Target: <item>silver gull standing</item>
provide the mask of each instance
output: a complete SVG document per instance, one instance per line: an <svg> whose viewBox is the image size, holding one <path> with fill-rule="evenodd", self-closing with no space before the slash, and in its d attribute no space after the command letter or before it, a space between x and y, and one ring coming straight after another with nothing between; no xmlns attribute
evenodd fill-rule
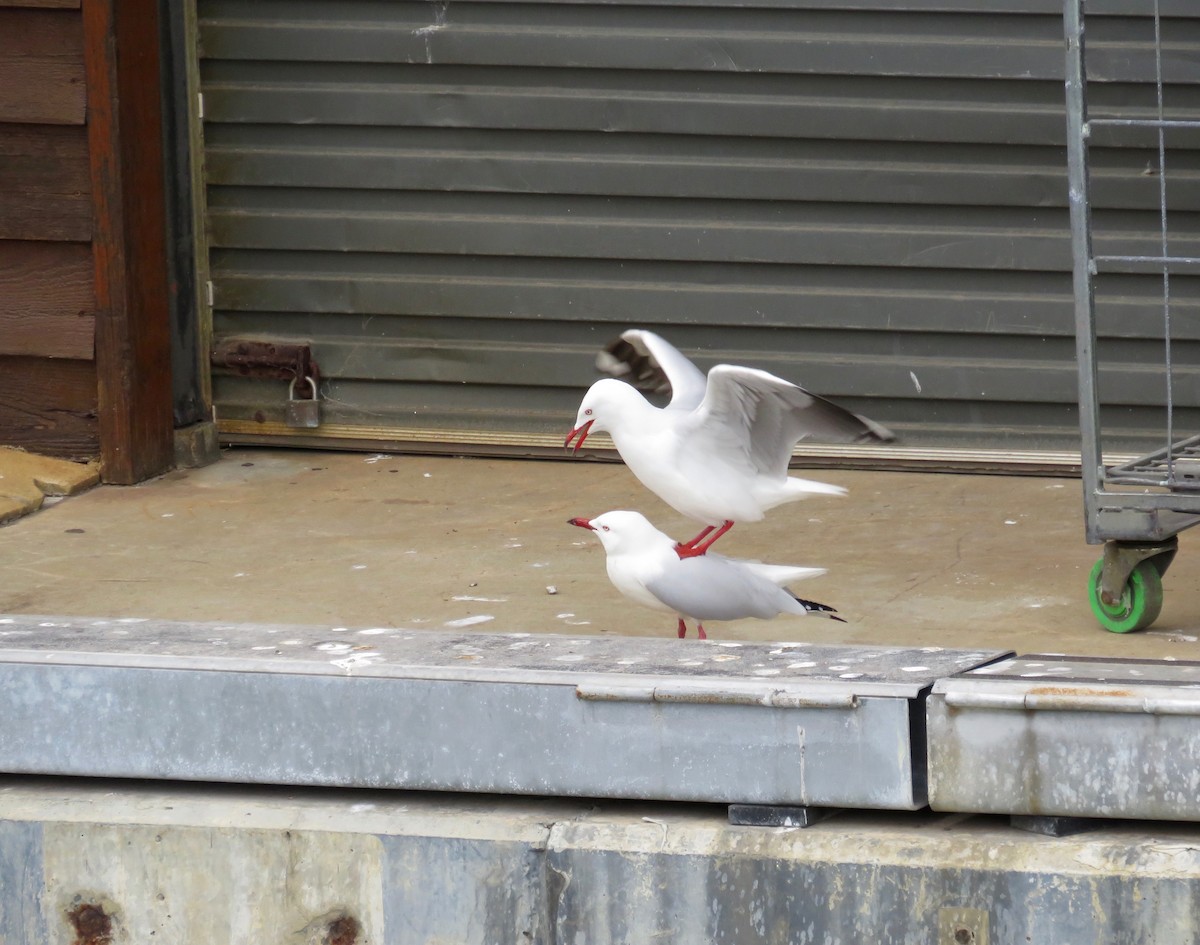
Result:
<svg viewBox="0 0 1200 945"><path fill-rule="evenodd" d="M572 518L568 523L594 531L605 549L607 574L614 585L628 599L651 608L677 614L679 638L686 636L686 618L697 622L698 637L705 639L704 621L750 618L769 619L782 614L823 616L840 621L832 607L798 598L781 585L825 573L824 569L767 564L725 557L717 553L679 557L675 540L653 526L642 514L631 511L610 511L592 519Z"/></svg>
<svg viewBox="0 0 1200 945"><path fill-rule="evenodd" d="M599 380L587 391L564 445L578 451L591 431L607 431L628 468L648 488L674 509L706 526L696 537L676 548L679 557L700 556L738 521L760 521L771 508L815 494L844 495L844 488L787 475L794 444L808 437L835 442L885 442L895 438L886 428L760 369L721 364L704 374L678 350L653 332L634 329L624 332L597 363L614 374L622 370L655 389L669 388L672 397L665 408L654 407L630 384L612 377Z"/></svg>

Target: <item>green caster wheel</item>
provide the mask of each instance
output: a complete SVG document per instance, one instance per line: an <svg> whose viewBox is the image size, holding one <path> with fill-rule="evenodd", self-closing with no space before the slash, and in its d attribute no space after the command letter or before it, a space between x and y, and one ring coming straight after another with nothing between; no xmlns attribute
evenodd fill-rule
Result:
<svg viewBox="0 0 1200 945"><path fill-rule="evenodd" d="M1114 633L1125 633L1142 630L1151 625L1160 614L1163 602L1162 578L1158 566L1150 559L1139 562L1131 574L1123 590L1120 600L1110 605L1101 599L1101 575L1103 564L1102 558L1092 569L1089 579L1089 600L1094 614L1104 628Z"/></svg>

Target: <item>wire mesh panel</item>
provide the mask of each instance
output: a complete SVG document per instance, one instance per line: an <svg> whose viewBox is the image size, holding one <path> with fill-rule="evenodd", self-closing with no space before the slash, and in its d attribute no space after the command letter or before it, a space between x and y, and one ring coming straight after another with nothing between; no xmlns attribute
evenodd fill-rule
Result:
<svg viewBox="0 0 1200 945"><path fill-rule="evenodd" d="M1109 542L1091 577L1092 607L1106 628L1120 632L1144 628L1156 618L1162 601L1161 577L1175 554L1177 532L1200 522L1200 436L1179 422L1180 411L1198 403L1200 380L1196 374L1197 300L1200 248L1195 236L1197 167L1193 155L1200 138L1199 112L1178 89L1196 83L1195 22L1182 7L1165 8L1164 0L1132 4L1129 18L1141 37L1137 62L1126 72L1123 92L1094 103L1092 92L1114 82L1113 62L1101 52L1096 63L1089 62L1084 0L1066 0L1065 11L1068 152L1086 532L1089 543ZM1143 304L1123 311L1140 326L1144 363L1138 379L1162 407L1143 416L1149 437L1162 445L1130 462L1105 466L1106 405L1121 398L1105 378L1105 307L1136 283L1143 293ZM1096 212L1096 194L1106 186L1104 165L1092 160L1096 148L1141 148L1146 155L1142 186L1129 212L1152 212L1153 223L1119 241L1110 238L1111 216Z"/></svg>

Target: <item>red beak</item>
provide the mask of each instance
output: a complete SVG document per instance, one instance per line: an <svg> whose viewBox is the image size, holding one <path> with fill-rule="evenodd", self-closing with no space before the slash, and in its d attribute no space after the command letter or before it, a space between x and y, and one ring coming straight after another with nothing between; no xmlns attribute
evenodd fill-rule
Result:
<svg viewBox="0 0 1200 945"><path fill-rule="evenodd" d="M577 517L568 520L568 524L592 530L596 530L589 520L581 517Z"/></svg>
<svg viewBox="0 0 1200 945"><path fill-rule="evenodd" d="M573 439L578 435L578 441L575 443L573 452L578 453L589 433L591 426L595 421L594 419L586 422L582 425L571 430L564 443L564 449L570 448Z"/></svg>

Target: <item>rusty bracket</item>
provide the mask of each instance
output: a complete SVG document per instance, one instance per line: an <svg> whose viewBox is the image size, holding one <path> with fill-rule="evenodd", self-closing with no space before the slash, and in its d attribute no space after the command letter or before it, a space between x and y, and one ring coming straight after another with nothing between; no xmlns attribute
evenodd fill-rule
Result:
<svg viewBox="0 0 1200 945"><path fill-rule="evenodd" d="M1178 548L1178 536L1173 536L1167 540L1159 542L1125 541L1112 541L1105 543L1100 587L1101 599L1110 606L1118 603L1124 594L1126 584L1137 565L1144 560L1151 560L1161 576L1165 573L1173 560Z"/></svg>
<svg viewBox="0 0 1200 945"><path fill-rule="evenodd" d="M313 392L320 387L320 367L312 356L311 347L308 343L282 342L232 337L219 340L211 353L211 363L231 373L251 378L275 378L292 381L313 380L313 385L299 383L295 385L295 399L313 399Z"/></svg>

